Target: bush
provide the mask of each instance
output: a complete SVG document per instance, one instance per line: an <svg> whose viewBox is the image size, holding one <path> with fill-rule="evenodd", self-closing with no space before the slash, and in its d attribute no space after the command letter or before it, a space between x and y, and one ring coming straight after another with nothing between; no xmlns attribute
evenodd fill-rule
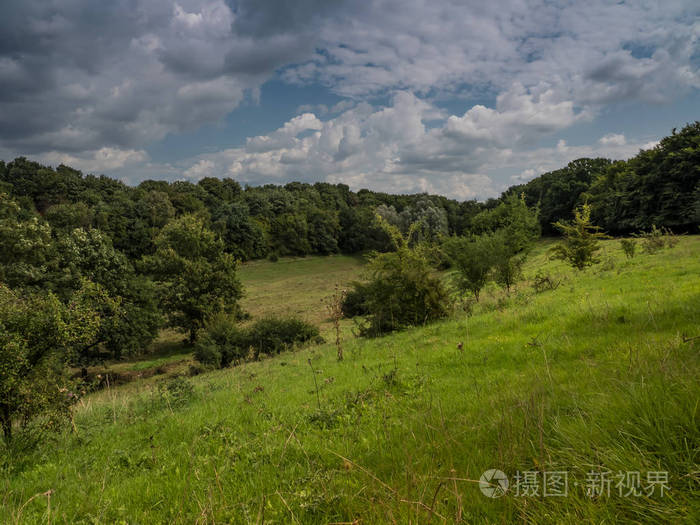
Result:
<svg viewBox="0 0 700 525"><path fill-rule="evenodd" d="M627 258L631 259L635 256L637 247L636 240L632 239L621 239L621 247Z"/></svg>
<svg viewBox="0 0 700 525"><path fill-rule="evenodd" d="M643 232L639 235L643 238L643 249L646 254L653 254L661 250L666 246L664 230L653 225L651 230L648 232Z"/></svg>
<svg viewBox="0 0 700 525"><path fill-rule="evenodd" d="M601 229L591 223L591 208L589 204L585 204L574 211L574 220L570 223L559 221L553 225L561 231L564 237L561 243L554 246L550 251L552 258L566 261L573 267L580 271L587 267L600 262L596 254L600 249L598 240L610 238L599 230Z"/></svg>
<svg viewBox="0 0 700 525"><path fill-rule="evenodd" d="M165 382L158 382L158 393L161 401L171 408L176 407L181 407L185 405L191 400L194 395L194 386L186 378L179 376Z"/></svg>
<svg viewBox="0 0 700 525"><path fill-rule="evenodd" d="M320 336L318 328L302 320L294 318L277 318L269 317L261 319L246 328L240 328L232 317L224 315L217 315L209 320L201 331L195 345L195 357L200 363L218 368L223 368L243 361L252 350L254 358L258 358L261 353L270 355L279 353L300 344L313 340L318 340Z"/></svg>
<svg viewBox="0 0 700 525"><path fill-rule="evenodd" d="M262 353L270 355L278 354L299 344L307 342L320 336L318 328L300 319L294 318L279 318L267 317L257 321L244 331L243 338L246 346L252 348L256 359Z"/></svg>
<svg viewBox="0 0 700 525"><path fill-rule="evenodd" d="M455 284L461 294L471 293L478 303L481 289L485 286L495 262L491 249L492 247L488 236L479 236L472 240L464 237L451 237L443 245L444 251L449 257L457 271Z"/></svg>
<svg viewBox="0 0 700 525"><path fill-rule="evenodd" d="M448 316L452 305L448 294L440 279L432 275L432 270L423 246L409 247L407 240L396 229L384 224L387 231L391 236L397 248L396 252L376 255L368 265L368 282L362 285L366 298L364 302L368 311L368 325L361 327L360 331L361 335L374 336L411 326L421 325ZM408 238L412 237L409 230Z"/></svg>
<svg viewBox="0 0 700 525"><path fill-rule="evenodd" d="M232 317L224 314L219 314L209 319L200 333L195 344L194 356L201 363L219 368L226 367L245 358L248 352L248 348L245 344L245 335Z"/></svg>
<svg viewBox="0 0 700 525"><path fill-rule="evenodd" d="M351 283L352 289L348 290L342 304L342 312L344 317L349 318L366 315L369 313L366 305L367 297L367 293L366 286L362 283L355 282Z"/></svg>
<svg viewBox="0 0 700 525"><path fill-rule="evenodd" d="M536 293L541 293L550 290L554 290L559 287L561 281L555 279L548 274L545 273L540 270L537 273L534 278L533 287Z"/></svg>

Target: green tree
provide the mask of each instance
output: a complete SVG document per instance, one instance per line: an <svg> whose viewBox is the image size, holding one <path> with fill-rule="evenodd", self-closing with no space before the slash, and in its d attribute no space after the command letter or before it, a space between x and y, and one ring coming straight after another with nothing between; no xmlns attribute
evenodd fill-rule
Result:
<svg viewBox="0 0 700 525"><path fill-rule="evenodd" d="M510 194L493 209L482 212L474 218L473 224L478 231L484 232L484 248L489 252L494 280L508 291L519 279L523 265L529 250L540 234L540 228L538 220L538 210L527 206L524 195L519 196Z"/></svg>
<svg viewBox="0 0 700 525"><path fill-rule="evenodd" d="M581 270L588 266L598 263L599 259L595 255L600 248L598 240L609 237L600 231L600 228L591 223L591 208L590 204L585 204L574 211L574 219L571 223L559 221L553 225L564 235L564 239L550 250L552 258L566 261L576 269Z"/></svg>
<svg viewBox="0 0 700 525"><path fill-rule="evenodd" d="M270 223L269 233L270 237L270 247L272 251L282 255L305 255L311 253L311 248L308 238L309 227L306 219L303 214L286 213L273 219Z"/></svg>
<svg viewBox="0 0 700 525"><path fill-rule="evenodd" d="M509 293L513 285L515 285L522 275L522 268L526 259L529 245L523 245L521 236L514 236L513 230L501 229L492 234L485 236L493 266L493 279Z"/></svg>
<svg viewBox="0 0 700 525"><path fill-rule="evenodd" d="M69 231L75 228L89 228L93 220L93 211L89 206L82 202L53 205L46 210L44 217L55 230Z"/></svg>
<svg viewBox="0 0 700 525"><path fill-rule="evenodd" d="M472 293L478 303L481 290L487 283L494 264L494 257L492 251L492 243L489 236L478 236L472 239L464 237L451 237L444 242L443 249L457 271L455 282L457 287L461 293Z"/></svg>
<svg viewBox="0 0 700 525"><path fill-rule="evenodd" d="M223 243L205 224L204 219L194 215L185 215L167 224L155 240L156 250L155 255L144 257L143 266L159 284L162 308L167 315L172 326L176 326L189 333L190 342L194 342L197 332L206 318L219 312L224 312L236 315L240 314L239 300L242 295L242 287L236 275L237 264L233 256L225 252Z"/></svg>
<svg viewBox="0 0 700 525"><path fill-rule="evenodd" d="M627 233L650 229L653 225L680 230L695 231L700 218L700 120L686 126L679 131L675 129L654 148L641 151L629 161L617 163L609 170L596 179L589 192L593 218L596 224L610 232Z"/></svg>
<svg viewBox="0 0 700 525"><path fill-rule="evenodd" d="M427 196L423 196L412 205L401 212L400 219L403 231L407 233L413 224L413 237L409 240L412 242L421 242L436 243L440 237L448 234L448 219L447 212L442 208L434 204Z"/></svg>
<svg viewBox="0 0 700 525"><path fill-rule="evenodd" d="M75 349L83 347L93 341L100 326L100 315L79 297L68 305L63 304L55 295L13 291L0 282L0 425L6 440L11 439L13 422L18 420L24 424L30 422L36 415L47 412L54 416L63 416L72 398L66 388L70 383L66 375L66 365Z"/></svg>
<svg viewBox="0 0 700 525"><path fill-rule="evenodd" d="M326 255L338 252L338 244L337 239L340 226L335 212L324 210L314 206L307 211L307 222L309 227L308 236L311 252Z"/></svg>
<svg viewBox="0 0 700 525"><path fill-rule="evenodd" d="M364 305L369 313L368 318L369 325L362 330L365 335L375 336L387 332L411 326L421 325L447 316L450 310L451 302L448 294L441 280L432 274L429 258L423 243L410 248L407 238L401 235L398 229L382 221L383 226L392 239L396 248L395 252L373 255L367 267L368 282L362 285L362 293L365 299ZM409 231L409 237L413 232Z"/></svg>
<svg viewBox="0 0 700 525"><path fill-rule="evenodd" d="M72 300L72 295L85 287L85 279L95 284L89 296L95 310L100 312L102 321L97 337L80 355L80 364L87 364L105 351L112 358L119 358L123 355L135 355L142 352L156 337L161 324L161 318L154 284L145 276L137 275L130 261L120 252L114 248L108 236L96 229L76 229L57 240L57 251L61 256L57 264L58 269L46 285L67 302Z"/></svg>
<svg viewBox="0 0 700 525"><path fill-rule="evenodd" d="M573 161L563 168L543 174L525 184L509 188L504 195L524 195L528 206L537 206L539 210L539 221L543 232L547 234L555 233L552 223L562 220L572 220L572 213L575 207L583 202L591 186L611 165L611 161L603 158L581 158Z"/></svg>

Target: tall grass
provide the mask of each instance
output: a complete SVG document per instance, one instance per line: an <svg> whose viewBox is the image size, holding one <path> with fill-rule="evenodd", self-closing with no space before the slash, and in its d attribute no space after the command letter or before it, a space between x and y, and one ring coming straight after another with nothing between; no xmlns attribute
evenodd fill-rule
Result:
<svg viewBox="0 0 700 525"><path fill-rule="evenodd" d="M696 523L700 518L700 489L698 408L700 367L698 354L700 311L700 238L690 236L671 249L626 260L617 240L604 242L604 263L580 273L546 260L546 243L539 245L526 268L526 280L510 296L490 287L471 315L373 340L345 340L345 360L338 363L332 343L188 379L194 388L146 383L100 392L83 400L74 413L77 433L69 430L5 462L0 477L0 523L232 523L580 523ZM512 490L498 500L485 497L479 489L478 478L486 469L499 468L513 481L516 472L568 471L568 497L518 497ZM650 496L586 495L585 484L590 472L668 472L668 492ZM529 280L542 271L562 282L558 288L536 293Z"/></svg>

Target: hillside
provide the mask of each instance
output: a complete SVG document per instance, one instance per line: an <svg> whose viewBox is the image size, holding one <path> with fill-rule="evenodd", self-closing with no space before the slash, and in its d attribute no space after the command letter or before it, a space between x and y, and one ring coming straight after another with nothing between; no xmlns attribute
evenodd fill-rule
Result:
<svg viewBox="0 0 700 525"><path fill-rule="evenodd" d="M346 361L336 362L334 346L327 344L212 373L160 382L135 383L85 397L75 410L74 430L57 435L18 462L3 465L0 522L11 523L501 523L523 520L540 523L611 522L696 522L700 516L698 400L699 396L700 237L684 237L671 249L626 260L616 240L604 242L603 263L581 273L546 258L547 241L541 241L526 265L526 278L509 297L489 287L471 316L457 312L451 320L373 340L345 339ZM491 467L505 471L513 485L516 472L536 472L541 486L543 472L567 471L568 497L519 496L512 490L498 500L484 497L476 480ZM242 278L259 284L248 288L247 307L265 309L288 299L263 285L267 264L242 269ZM662 496L658 485L651 495L619 495L616 474L639 471L643 487L650 473L668 472L668 488ZM610 471L610 495L587 496L592 474ZM537 272L547 272L559 286L536 294L531 282ZM324 276L321 258L298 261ZM320 302L318 283L307 304ZM336 274L324 275L330 287Z"/></svg>

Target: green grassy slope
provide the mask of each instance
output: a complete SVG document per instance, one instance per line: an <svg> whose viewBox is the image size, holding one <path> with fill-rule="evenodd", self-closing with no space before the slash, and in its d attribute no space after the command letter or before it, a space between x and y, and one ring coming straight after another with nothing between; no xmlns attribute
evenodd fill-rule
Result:
<svg viewBox="0 0 700 525"><path fill-rule="evenodd" d="M329 335L332 325L321 301L333 293L334 285L346 286L351 282L359 278L364 262L362 257L334 255L326 257L312 256L301 258L282 258L274 263L262 260L248 262L242 265L239 274L245 290L245 296L242 302L243 307L254 319L264 315L285 316L297 316L319 326L323 335Z"/></svg>
<svg viewBox="0 0 700 525"><path fill-rule="evenodd" d="M700 361L698 354L700 329L700 237L693 237L666 251L625 261L617 241L605 242L604 263L580 274L546 258L547 242L539 245L528 263L525 280L509 298L492 288L471 315L375 340L347 340L345 361L337 363L332 345L324 345L189 379L194 391L177 382L168 388L145 383L99 393L85 399L75 412L76 433L66 432L15 464L5 466L0 483L0 523L55 523L337 523L464 523L697 522L700 517L700 490L698 405ZM517 497L513 491L498 499L485 498L474 481L488 468L501 468L512 480L516 471L568 471L569 497ZM584 488L590 472L639 472L644 483L648 472L668 471L670 489L663 495L620 496L613 480L609 496L588 497ZM562 281L558 289L536 294L528 282L541 269Z"/></svg>

